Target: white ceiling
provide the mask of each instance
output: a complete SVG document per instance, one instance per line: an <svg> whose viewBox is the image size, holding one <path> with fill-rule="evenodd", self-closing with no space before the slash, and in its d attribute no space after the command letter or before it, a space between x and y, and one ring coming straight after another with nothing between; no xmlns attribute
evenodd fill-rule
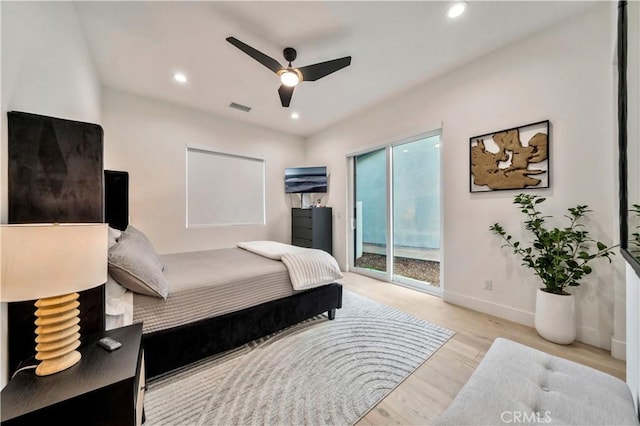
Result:
<svg viewBox="0 0 640 426"><path fill-rule="evenodd" d="M454 20L446 18L446 8L452 2L430 1L299 1L295 2L147 1L82 1L75 4L102 83L106 86L210 112L227 117L306 137L354 114L507 44L581 12L597 3L592 1L471 1L466 14ZM278 76L226 41L227 36L233 36L286 65L281 53L284 47L293 46L299 54L293 65L298 67L351 55L352 65L314 82L304 82L295 88L290 108L281 107L277 91L280 84ZM174 71L184 71L190 80L186 85L178 85L171 79ZM231 102L251 106L251 111L247 113L229 108ZM300 114L300 120L292 120L289 115L293 110Z"/></svg>

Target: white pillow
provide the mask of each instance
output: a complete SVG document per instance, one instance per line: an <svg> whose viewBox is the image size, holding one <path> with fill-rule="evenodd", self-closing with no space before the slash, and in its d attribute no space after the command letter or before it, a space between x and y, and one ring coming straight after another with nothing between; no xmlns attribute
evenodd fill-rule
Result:
<svg viewBox="0 0 640 426"><path fill-rule="evenodd" d="M106 314L115 316L125 314L125 308L124 297L127 291L127 289L116 282L112 276L108 273L105 289L106 300L105 302Z"/></svg>
<svg viewBox="0 0 640 426"><path fill-rule="evenodd" d="M105 315L106 323L106 329L109 330L133 324L133 291L126 291L121 301L124 306L124 313L117 315Z"/></svg>
<svg viewBox="0 0 640 426"><path fill-rule="evenodd" d="M122 231L116 229L109 226L108 229L108 248L112 247L117 243L121 236Z"/></svg>

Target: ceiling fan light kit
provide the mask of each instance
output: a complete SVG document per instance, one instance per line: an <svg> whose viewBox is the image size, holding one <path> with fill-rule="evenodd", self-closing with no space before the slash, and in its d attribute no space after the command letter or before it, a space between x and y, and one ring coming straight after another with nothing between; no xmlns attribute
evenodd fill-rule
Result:
<svg viewBox="0 0 640 426"><path fill-rule="evenodd" d="M289 87L295 87L298 83L302 81L302 77L299 71L295 69L287 69L278 72L282 84Z"/></svg>
<svg viewBox="0 0 640 426"><path fill-rule="evenodd" d="M278 90L282 106L289 107L294 89L297 84L303 81L315 81L350 65L351 61L351 56L323 62L298 68L294 68L291 64L297 57L297 53L295 49L287 46L283 51L284 58L288 63L288 67L284 67L276 60L233 37L226 37L227 41L275 73L279 76L282 84Z"/></svg>

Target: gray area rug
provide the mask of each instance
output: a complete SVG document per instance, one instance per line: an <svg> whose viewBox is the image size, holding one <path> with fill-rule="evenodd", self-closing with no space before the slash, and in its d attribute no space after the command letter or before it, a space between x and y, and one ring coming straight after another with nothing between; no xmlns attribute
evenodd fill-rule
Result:
<svg viewBox="0 0 640 426"><path fill-rule="evenodd" d="M353 425L454 335L453 331L416 318L390 307L345 290L343 297L343 308L337 311L335 320L329 321L325 315L320 315L283 331L149 381L145 401L146 425Z"/></svg>

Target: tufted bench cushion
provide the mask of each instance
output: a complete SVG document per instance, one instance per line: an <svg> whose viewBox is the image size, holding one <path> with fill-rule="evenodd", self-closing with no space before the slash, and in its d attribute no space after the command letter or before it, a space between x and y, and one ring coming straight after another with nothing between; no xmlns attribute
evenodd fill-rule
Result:
<svg viewBox="0 0 640 426"><path fill-rule="evenodd" d="M640 425L629 388L622 380L597 370L529 347L503 338L497 338L470 378L438 421L437 425L488 425L511 424L566 425Z"/></svg>

